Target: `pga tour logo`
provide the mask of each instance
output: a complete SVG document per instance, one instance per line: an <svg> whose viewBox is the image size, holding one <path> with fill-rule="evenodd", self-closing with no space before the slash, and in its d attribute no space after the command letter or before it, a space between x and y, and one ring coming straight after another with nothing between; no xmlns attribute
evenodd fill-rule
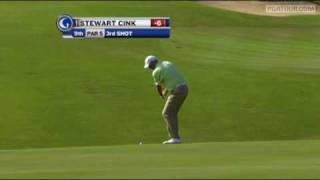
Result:
<svg viewBox="0 0 320 180"><path fill-rule="evenodd" d="M73 27L73 20L71 16L66 15L62 15L58 17L56 23L57 27L60 31L65 32L70 31Z"/></svg>

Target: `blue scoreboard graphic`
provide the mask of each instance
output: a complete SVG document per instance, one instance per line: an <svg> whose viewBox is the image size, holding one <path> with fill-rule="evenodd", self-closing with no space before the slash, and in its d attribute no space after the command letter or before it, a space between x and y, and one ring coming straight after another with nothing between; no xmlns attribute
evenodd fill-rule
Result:
<svg viewBox="0 0 320 180"><path fill-rule="evenodd" d="M74 17L67 15L62 15L57 18L56 24L58 29L62 34L62 38L170 38L170 17Z"/></svg>

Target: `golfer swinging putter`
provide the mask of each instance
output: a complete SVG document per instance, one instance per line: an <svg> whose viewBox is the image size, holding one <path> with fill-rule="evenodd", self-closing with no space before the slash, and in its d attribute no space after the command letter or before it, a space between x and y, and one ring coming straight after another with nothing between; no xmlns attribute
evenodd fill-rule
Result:
<svg viewBox="0 0 320 180"><path fill-rule="evenodd" d="M163 118L166 122L168 132L171 138L168 140L163 142L163 144L177 144L181 143L180 137L178 131L178 119L177 115L180 108L186 98L188 94L188 88L184 79L178 72L172 63L167 61L162 61L158 60L155 56L151 55L145 58L145 63L144 68L146 69L148 68L152 70L152 75L159 94L162 99L165 99L165 97L168 92L170 93L167 99L164 107L162 113Z"/></svg>

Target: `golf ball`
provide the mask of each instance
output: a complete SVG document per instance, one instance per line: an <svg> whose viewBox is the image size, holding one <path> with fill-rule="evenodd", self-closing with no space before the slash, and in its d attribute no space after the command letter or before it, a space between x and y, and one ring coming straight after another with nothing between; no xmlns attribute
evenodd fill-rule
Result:
<svg viewBox="0 0 320 180"><path fill-rule="evenodd" d="M140 142L139 141L139 145L142 145L144 143Z"/></svg>

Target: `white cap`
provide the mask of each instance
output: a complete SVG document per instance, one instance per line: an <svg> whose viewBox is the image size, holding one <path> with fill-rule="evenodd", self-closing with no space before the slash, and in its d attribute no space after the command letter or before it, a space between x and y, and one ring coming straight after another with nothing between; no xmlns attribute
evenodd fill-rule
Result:
<svg viewBox="0 0 320 180"><path fill-rule="evenodd" d="M145 60L144 68L147 69L151 63L155 62L156 60L157 62L157 58L153 55L150 55L146 57Z"/></svg>

